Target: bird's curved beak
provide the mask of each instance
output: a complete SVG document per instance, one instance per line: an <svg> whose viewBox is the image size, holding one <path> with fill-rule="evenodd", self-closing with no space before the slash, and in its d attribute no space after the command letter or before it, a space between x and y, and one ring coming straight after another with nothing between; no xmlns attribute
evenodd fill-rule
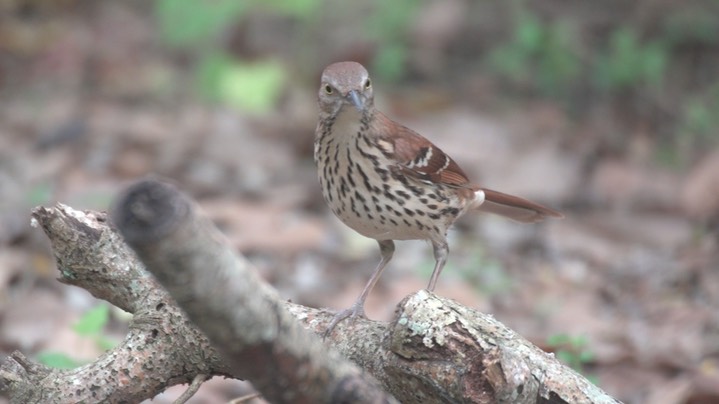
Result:
<svg viewBox="0 0 719 404"><path fill-rule="evenodd" d="M358 111L362 111L364 108L364 103L359 94L357 90L352 90L346 95L349 100L355 107Z"/></svg>

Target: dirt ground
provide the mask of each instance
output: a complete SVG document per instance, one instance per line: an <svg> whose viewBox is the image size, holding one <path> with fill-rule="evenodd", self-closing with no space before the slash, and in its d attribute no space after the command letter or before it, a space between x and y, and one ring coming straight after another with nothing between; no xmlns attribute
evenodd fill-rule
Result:
<svg viewBox="0 0 719 404"><path fill-rule="evenodd" d="M299 61L278 50L277 60L293 74L283 84L276 107L259 114L204 100L196 94L189 68L193 57L158 45L156 21L139 2L100 2L89 11L80 10L81 1L67 1L54 10L34 10L40 17L15 12L0 18L0 344L0 360L15 349L32 356L42 352L60 352L79 360L90 360L100 354L98 343L71 330L82 314L99 303L85 291L56 283L57 269L42 231L30 227L30 209L60 202L78 209L106 209L121 187L150 173L167 177L196 198L234 244L286 298L310 306L345 308L356 298L380 256L375 242L353 233L334 218L322 200L312 158L317 79L325 63L363 55L329 48L316 59ZM621 153L602 152L606 134L620 132L601 107L577 120L564 105L538 98L502 98L503 87L472 68L462 77L376 82L377 105L388 115L428 137L460 163L470 177L487 187L527 197L562 211L567 218L526 226L488 215L465 216L450 234L451 257L435 292L492 315L544 349L582 358L579 370L616 398L628 403L719 403L719 248L715 218L719 210L719 150L706 149L680 167L663 165L655 160L656 138L641 122L621 131ZM399 241L395 257L367 302L368 316L381 321L391 318L395 304L427 283L433 262L429 243ZM248 388L238 381L212 380L190 402L215 404L243 394ZM114 310L105 334L119 340L128 316ZM178 385L151 401L168 404L183 391ZM242 33L252 39L257 29Z"/></svg>

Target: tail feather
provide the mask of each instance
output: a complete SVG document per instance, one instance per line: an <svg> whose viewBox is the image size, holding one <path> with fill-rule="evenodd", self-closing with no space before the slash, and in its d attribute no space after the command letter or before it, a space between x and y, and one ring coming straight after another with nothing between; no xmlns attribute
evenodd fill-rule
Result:
<svg viewBox="0 0 719 404"><path fill-rule="evenodd" d="M563 218L562 214L554 210L523 198L484 188L479 189L484 193L484 201L477 208L478 210L500 215L519 222L526 223L533 223L541 221L546 217Z"/></svg>

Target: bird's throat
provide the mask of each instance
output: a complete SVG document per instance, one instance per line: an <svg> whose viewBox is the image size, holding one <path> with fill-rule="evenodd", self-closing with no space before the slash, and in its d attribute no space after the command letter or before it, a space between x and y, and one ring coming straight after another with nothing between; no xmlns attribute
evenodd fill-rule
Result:
<svg viewBox="0 0 719 404"><path fill-rule="evenodd" d="M339 110L336 116L333 126L333 132L334 136L342 138L349 139L358 133L361 128L362 114L354 108L350 106L345 106Z"/></svg>

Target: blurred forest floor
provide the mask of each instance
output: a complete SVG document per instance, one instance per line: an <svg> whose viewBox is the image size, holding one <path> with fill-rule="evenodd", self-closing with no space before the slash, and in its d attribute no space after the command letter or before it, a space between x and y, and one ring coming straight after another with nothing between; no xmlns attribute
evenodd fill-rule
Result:
<svg viewBox="0 0 719 404"><path fill-rule="evenodd" d="M467 0L374 2L346 7L322 0L287 2L96 1L70 0L55 1L0 1L0 359L17 349L49 363L93 360L110 341L122 338L128 317L115 309L95 320L98 330L79 330L99 303L85 291L59 284L50 248L41 231L30 227L31 208L61 202L77 209L106 209L121 187L152 172L170 179L196 198L237 247L286 298L305 305L345 308L356 298L379 258L376 243L353 233L336 220L322 201L312 158L318 76L326 64L344 59L365 63L375 80L378 107L390 116L423 134L455 158L471 178L487 187L527 197L563 211L566 219L525 226L487 215L465 217L450 234L451 255L435 292L492 315L543 348L554 352L614 396L628 403L719 403L719 7L712 1L571 2L474 2ZM426 285L434 262L428 243L400 242L394 259L367 302L369 318L388 320L397 301ZM212 380L190 402L223 402L246 391L243 383ZM152 402L171 402L183 389L174 387Z"/></svg>

